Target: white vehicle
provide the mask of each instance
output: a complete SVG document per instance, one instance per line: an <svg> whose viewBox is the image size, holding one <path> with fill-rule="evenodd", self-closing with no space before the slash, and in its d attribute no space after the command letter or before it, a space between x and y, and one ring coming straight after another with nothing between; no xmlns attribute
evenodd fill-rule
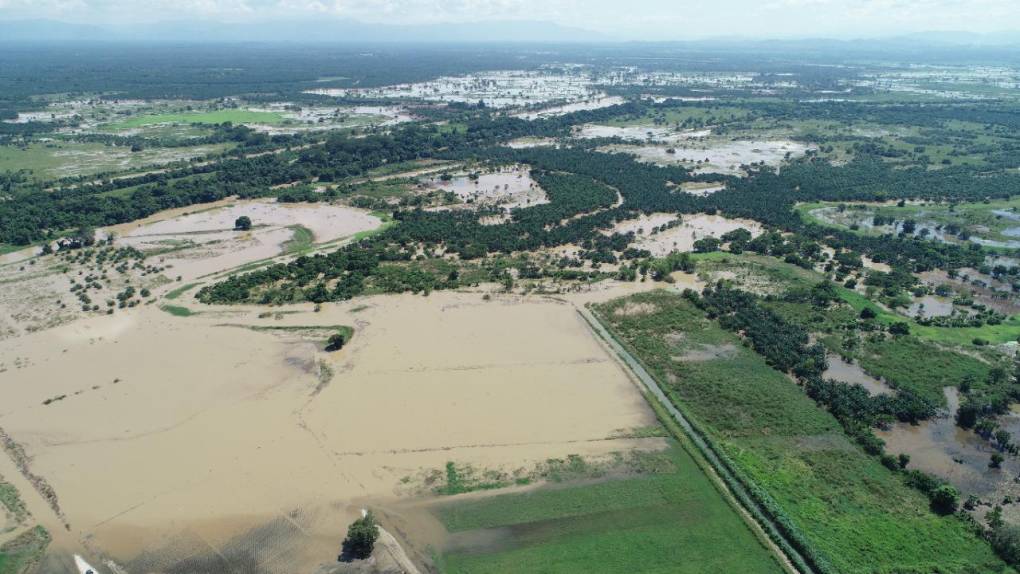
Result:
<svg viewBox="0 0 1020 574"><path fill-rule="evenodd" d="M99 574L97 569L96 569L86 562L82 557L78 555L74 555L75 564L78 570L79 574Z"/></svg>

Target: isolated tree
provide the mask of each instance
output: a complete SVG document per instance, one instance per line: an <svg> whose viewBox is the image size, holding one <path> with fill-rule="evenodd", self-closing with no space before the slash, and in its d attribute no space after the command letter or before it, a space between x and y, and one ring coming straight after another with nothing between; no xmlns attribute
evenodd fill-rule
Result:
<svg viewBox="0 0 1020 574"><path fill-rule="evenodd" d="M870 307L864 307L860 313L860 318L867 320L874 319L877 315L875 311Z"/></svg>
<svg viewBox="0 0 1020 574"><path fill-rule="evenodd" d="M239 230L246 231L251 229L252 225L251 219L247 216L239 216L235 221L235 230Z"/></svg>
<svg viewBox="0 0 1020 574"><path fill-rule="evenodd" d="M336 351L341 349L347 343L347 339L344 333L339 332L332 335L328 338L327 342L326 351Z"/></svg>
<svg viewBox="0 0 1020 574"><path fill-rule="evenodd" d="M1001 466L1004 460L1004 457L1001 453L995 452L990 456L989 468L997 469L1001 468Z"/></svg>
<svg viewBox="0 0 1020 574"><path fill-rule="evenodd" d="M379 531L374 519L374 515L369 511L362 517L353 522L348 529L347 536L343 542L341 559L365 559L371 555L379 535Z"/></svg>

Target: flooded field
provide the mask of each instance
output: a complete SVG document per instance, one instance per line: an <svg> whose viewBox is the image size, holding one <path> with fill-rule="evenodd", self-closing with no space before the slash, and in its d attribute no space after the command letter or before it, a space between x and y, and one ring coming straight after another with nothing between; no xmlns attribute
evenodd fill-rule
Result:
<svg viewBox="0 0 1020 574"><path fill-rule="evenodd" d="M628 378L590 334L572 305L539 299L483 301L481 294L434 293L431 297L387 296L328 306L317 314L304 305L272 318L257 317L259 310L201 308L199 315L179 319L150 306L114 317L96 317L2 343L0 361L8 370L0 394L0 427L25 449L34 475L46 481L58 496L51 505L34 491L22 493L38 521L61 532L66 521L70 535L54 542L52 553L84 552L99 563L112 560L129 571L219 572L225 563L250 565L250 572L313 571L318 564L333 562L344 526L363 506L387 508L409 475L453 461L487 469L511 469L570 454L597 457L634 448L659 448L662 439L618 438L621 430L654 424L654 417ZM289 327L354 324L357 335L342 352L324 353L320 342ZM2 456L0 474L18 473Z"/></svg>
<svg viewBox="0 0 1020 574"><path fill-rule="evenodd" d="M477 178L473 178L466 174L455 176L448 180L438 176L429 177L423 181L427 189L446 191L454 194L465 204L476 206L500 206L506 211L513 209L549 203L544 190L531 178L529 169L525 166L516 165L502 167L492 171L479 173Z"/></svg>
<svg viewBox="0 0 1020 574"><path fill-rule="evenodd" d="M884 383L870 376L857 364L848 362L838 355L830 354L826 357L829 367L821 376L826 379L831 379L849 384L854 384L862 386L872 395L892 394L893 390Z"/></svg>
<svg viewBox="0 0 1020 574"><path fill-rule="evenodd" d="M284 121L279 125L254 124L252 127L258 131L271 134L290 134L307 131L378 126L391 126L410 121L415 118L400 106L347 106L341 107L319 106L298 106L287 103L277 103L258 111L268 111L282 114Z"/></svg>
<svg viewBox="0 0 1020 574"><path fill-rule="evenodd" d="M117 244L130 246L146 251L168 251L160 260L171 269L170 274L187 280L281 254L295 235L297 226L310 232L314 243L324 243L379 227L382 221L364 210L326 204L280 204L270 200L232 202L210 209L196 209L192 212L150 222L144 221L114 228L118 235ZM248 231L234 230L234 221L241 216L250 217L253 227Z"/></svg>
<svg viewBox="0 0 1020 574"><path fill-rule="evenodd" d="M583 139L608 138L618 138L632 142L643 142L667 144L674 144L697 138L704 138L711 135L711 130L681 130L665 127L647 125L629 126L612 126L593 124L588 124L574 130L574 136Z"/></svg>
<svg viewBox="0 0 1020 574"><path fill-rule="evenodd" d="M1020 463L1015 457L1007 456L1000 469L989 468L990 455L997 451L989 442L972 432L959 428L955 423L955 413L959 406L959 397L956 388L946 387L945 393L949 410L937 418L914 425L904 423L896 424L890 431L876 431L877 436L886 442L886 451L895 455L902 453L910 455L910 467L925 471L949 481L963 492L964 496L972 494L995 503L1001 502L1001 497L1008 495L1015 497L1020 493L1020 485L1013 478L1020 475ZM1005 418L1003 426L1012 432L1020 431L1020 417L1012 415Z"/></svg>
<svg viewBox="0 0 1020 574"><path fill-rule="evenodd" d="M940 297L929 295L916 298L907 309L907 314L912 317L930 318L948 316L952 314L953 310L953 304L951 299L944 297Z"/></svg>
<svg viewBox="0 0 1020 574"><path fill-rule="evenodd" d="M410 98L441 102L463 102L476 103L482 100L488 107L501 108L535 105L557 100L589 100L597 95L588 76L556 73L521 71L494 71L454 77L448 76L425 82L364 89L330 89L312 90L307 93L344 97L389 98Z"/></svg>
<svg viewBox="0 0 1020 574"><path fill-rule="evenodd" d="M106 313L116 295L129 286L137 291L145 289L158 294L203 276L315 245L345 239L359 232L378 228L383 222L365 210L325 204L284 205L268 200L241 201L229 200L165 211L141 220L100 230L99 238L115 235L114 248L134 247L149 255L136 265L133 258L123 271L114 271L112 263L102 272L93 264L70 264L54 255L38 257L39 246L7 254L0 262L0 340L64 324L90 314ZM86 312L73 290L76 285L90 284L88 291L96 308ZM234 220L243 215L252 218L253 226L249 231L234 231ZM95 283L88 283L84 276L101 276Z"/></svg>
<svg viewBox="0 0 1020 574"><path fill-rule="evenodd" d="M720 216L700 214L682 216L682 223L653 234L653 228L661 227L675 221L679 216L672 214L659 214L643 215L638 218L618 223L609 233L635 233L636 237L632 246L639 249L646 249L658 258L674 251L692 251L694 242L705 237L718 237L730 231L741 228L747 229L755 237L764 232L760 223L749 220L732 219Z"/></svg>
<svg viewBox="0 0 1020 574"><path fill-rule="evenodd" d="M537 119L558 116L579 111L593 110L620 104L625 102L624 98L617 96L613 96L599 95L599 96L581 101L527 112L523 112L515 115L524 119L532 120Z"/></svg>
<svg viewBox="0 0 1020 574"><path fill-rule="evenodd" d="M746 174L742 166L761 163L771 166L779 166L788 158L803 156L811 147L805 144L788 140L751 141L745 140L717 141L708 140L703 142L695 142L670 146L664 145L612 145L601 148L602 151L627 153L633 155L641 161L658 164L679 164L692 169L697 173L714 173L739 176Z"/></svg>

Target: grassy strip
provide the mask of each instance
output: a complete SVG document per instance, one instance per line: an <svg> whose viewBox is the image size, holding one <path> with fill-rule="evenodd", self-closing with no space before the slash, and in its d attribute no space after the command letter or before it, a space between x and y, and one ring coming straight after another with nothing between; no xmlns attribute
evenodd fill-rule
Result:
<svg viewBox="0 0 1020 574"><path fill-rule="evenodd" d="M292 254L304 251L312 247L314 240L314 233L308 228L301 225L292 225L287 227L294 233L291 238L282 245L282 252L285 254Z"/></svg>
<svg viewBox="0 0 1020 574"><path fill-rule="evenodd" d="M187 317L199 314L198 312L182 306L172 305L161 305L160 309L177 317Z"/></svg>
<svg viewBox="0 0 1020 574"><path fill-rule="evenodd" d="M119 130L135 128L164 123L195 124L221 124L227 122L231 122L235 124L254 123L273 125L282 123L285 119L282 114L275 112L264 112L245 110L216 110L216 111L141 115L102 126L103 130Z"/></svg>
<svg viewBox="0 0 1020 574"><path fill-rule="evenodd" d="M27 510L16 488L12 485L4 481L0 477L0 504L14 517L15 521L19 523L23 521L27 515Z"/></svg>
<svg viewBox="0 0 1020 574"><path fill-rule="evenodd" d="M176 288L172 290L165 295L165 298L169 300L176 300L186 292L191 289L200 284L196 282L194 283L189 283L182 286Z"/></svg>

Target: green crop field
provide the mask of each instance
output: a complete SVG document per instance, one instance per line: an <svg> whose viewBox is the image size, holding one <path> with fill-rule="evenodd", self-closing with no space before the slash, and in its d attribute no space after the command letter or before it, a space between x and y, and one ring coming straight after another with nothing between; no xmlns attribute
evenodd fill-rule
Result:
<svg viewBox="0 0 1020 574"><path fill-rule="evenodd" d="M648 474L594 483L569 484L542 488L525 493L505 494L477 500L450 503L442 507L438 514L455 541L486 540L483 544L457 543L460 549L438 557L442 571L449 574L523 572L564 573L708 573L713 572L782 573L781 567L712 484L689 454L675 443L659 456L663 460Z"/></svg>
<svg viewBox="0 0 1020 574"><path fill-rule="evenodd" d="M610 302L597 309L610 328L644 363L679 407L686 411L751 480L777 501L796 528L838 573L905 572L1011 572L965 521L953 516L941 517L929 511L927 497L911 488L847 438L836 420L812 401L791 379L769 367L761 357L744 346L739 338L705 318L703 312L675 293L658 290Z"/></svg>
<svg viewBox="0 0 1020 574"><path fill-rule="evenodd" d="M269 112L245 110L214 110L216 111L196 112L166 113L137 116L103 126L107 130L119 130L136 128L158 124L221 124L227 122L238 124L260 124L273 125L282 123L286 120L283 115L277 112Z"/></svg>
<svg viewBox="0 0 1020 574"><path fill-rule="evenodd" d="M109 146L99 143L57 142L43 143L35 142L22 147L6 145L0 147L0 172L26 170L39 179L70 177L136 169L148 166L158 165L224 151L233 144L215 144L173 148L147 148L135 153L125 146Z"/></svg>

